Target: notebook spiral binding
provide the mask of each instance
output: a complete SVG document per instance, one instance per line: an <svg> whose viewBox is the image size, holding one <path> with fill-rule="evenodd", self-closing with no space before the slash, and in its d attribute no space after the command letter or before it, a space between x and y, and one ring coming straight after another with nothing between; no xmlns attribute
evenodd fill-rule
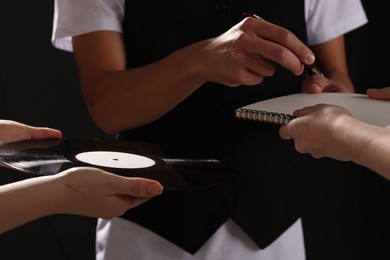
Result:
<svg viewBox="0 0 390 260"><path fill-rule="evenodd" d="M251 120L254 121L267 123L278 124L283 125L288 123L295 118L294 117L294 116L287 114L282 113L270 112L258 110L246 109L241 108L236 110L236 112L235 117L239 119Z"/></svg>

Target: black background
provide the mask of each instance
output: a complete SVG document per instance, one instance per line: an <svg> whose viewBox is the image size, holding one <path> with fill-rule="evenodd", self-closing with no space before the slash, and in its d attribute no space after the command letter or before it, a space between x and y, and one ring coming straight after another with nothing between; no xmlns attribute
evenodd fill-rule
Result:
<svg viewBox="0 0 390 260"><path fill-rule="evenodd" d="M47 126L61 129L65 138L114 138L101 132L94 124L89 116L83 101L72 54L55 49L51 44L53 0L27 1L1 0L0 5L0 118L14 120L37 126ZM0 235L0 259L23 259L27 258L38 259L94 259L94 242L96 219L77 216L57 215L37 220ZM386 12L386 1L362 0L370 22L366 25L346 35L347 52L351 75L358 92L364 93L366 88L390 86L390 67L387 62L390 58L388 31L389 21ZM363 228L364 241L372 252L371 259L390 259L387 249L390 240L389 215L390 186L388 181L374 174L363 176L365 185L362 193L365 198L363 207L367 207L362 216L366 221L372 221L372 225ZM25 178L25 175L6 169L0 175L0 183L5 183Z"/></svg>

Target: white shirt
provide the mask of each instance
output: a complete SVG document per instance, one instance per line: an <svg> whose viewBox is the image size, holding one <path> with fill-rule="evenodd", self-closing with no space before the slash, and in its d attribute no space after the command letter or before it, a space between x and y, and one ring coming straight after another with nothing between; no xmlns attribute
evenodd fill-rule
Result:
<svg viewBox="0 0 390 260"><path fill-rule="evenodd" d="M264 250L259 250L252 240L231 219L222 225L196 254L192 255L156 234L132 222L119 218L114 218L110 220L99 219L97 227L96 242L97 259L110 259L114 260L135 259L139 260L146 259L151 260L160 259L173 260L177 259L184 260L203 260L234 259L257 260L305 260L305 251L301 220L297 221L276 240ZM124 0L55 0L55 8L52 39L53 45L57 48L68 51L72 51L71 37L77 35L100 30L108 30L122 32L122 21L124 14ZM319 44L346 33L366 23L367 19L360 0L305 0L305 15L309 45Z"/></svg>
<svg viewBox="0 0 390 260"><path fill-rule="evenodd" d="M55 5L52 38L52 42L55 47L63 50L72 51L72 46L71 37L77 35L100 30L106 30L122 32L122 22L124 15L124 0L55 0ZM308 41L308 45L313 45L322 43L361 26L367 22L367 18L360 0L328 0L324 1L318 0L305 0L305 16L307 28Z"/></svg>

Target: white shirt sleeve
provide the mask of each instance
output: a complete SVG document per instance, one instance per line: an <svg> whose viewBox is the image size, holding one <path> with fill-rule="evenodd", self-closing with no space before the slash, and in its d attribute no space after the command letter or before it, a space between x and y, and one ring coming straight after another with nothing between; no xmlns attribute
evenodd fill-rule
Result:
<svg viewBox="0 0 390 260"><path fill-rule="evenodd" d="M308 41L308 45L314 45L322 43L349 32L363 25L368 22L364 9L360 0L305 0L305 10L307 29Z"/></svg>
<svg viewBox="0 0 390 260"><path fill-rule="evenodd" d="M124 0L55 0L52 39L52 43L56 48L68 51L73 51L71 37L73 36L100 30L108 30L122 32L122 23L124 15ZM305 0L305 15L307 27L308 45L313 45L325 42L355 29L363 25L368 21L364 10L360 0Z"/></svg>
<svg viewBox="0 0 390 260"><path fill-rule="evenodd" d="M74 36L100 30L107 30L121 32L122 30L122 22L124 15L124 0L55 0L53 22L52 43L56 48L68 51L73 51L72 42L71 38Z"/></svg>

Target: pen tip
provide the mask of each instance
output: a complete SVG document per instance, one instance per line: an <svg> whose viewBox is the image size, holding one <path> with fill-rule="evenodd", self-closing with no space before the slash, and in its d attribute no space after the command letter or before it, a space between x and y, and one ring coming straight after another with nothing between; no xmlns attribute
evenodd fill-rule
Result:
<svg viewBox="0 0 390 260"><path fill-rule="evenodd" d="M309 64L311 65L304 64L305 68L312 74L316 74L321 76L324 77L325 77L323 73L314 65L316 64Z"/></svg>
<svg viewBox="0 0 390 260"><path fill-rule="evenodd" d="M263 18L255 14L248 12L244 12L243 15L245 17L250 17L255 18L261 20L265 20Z"/></svg>

